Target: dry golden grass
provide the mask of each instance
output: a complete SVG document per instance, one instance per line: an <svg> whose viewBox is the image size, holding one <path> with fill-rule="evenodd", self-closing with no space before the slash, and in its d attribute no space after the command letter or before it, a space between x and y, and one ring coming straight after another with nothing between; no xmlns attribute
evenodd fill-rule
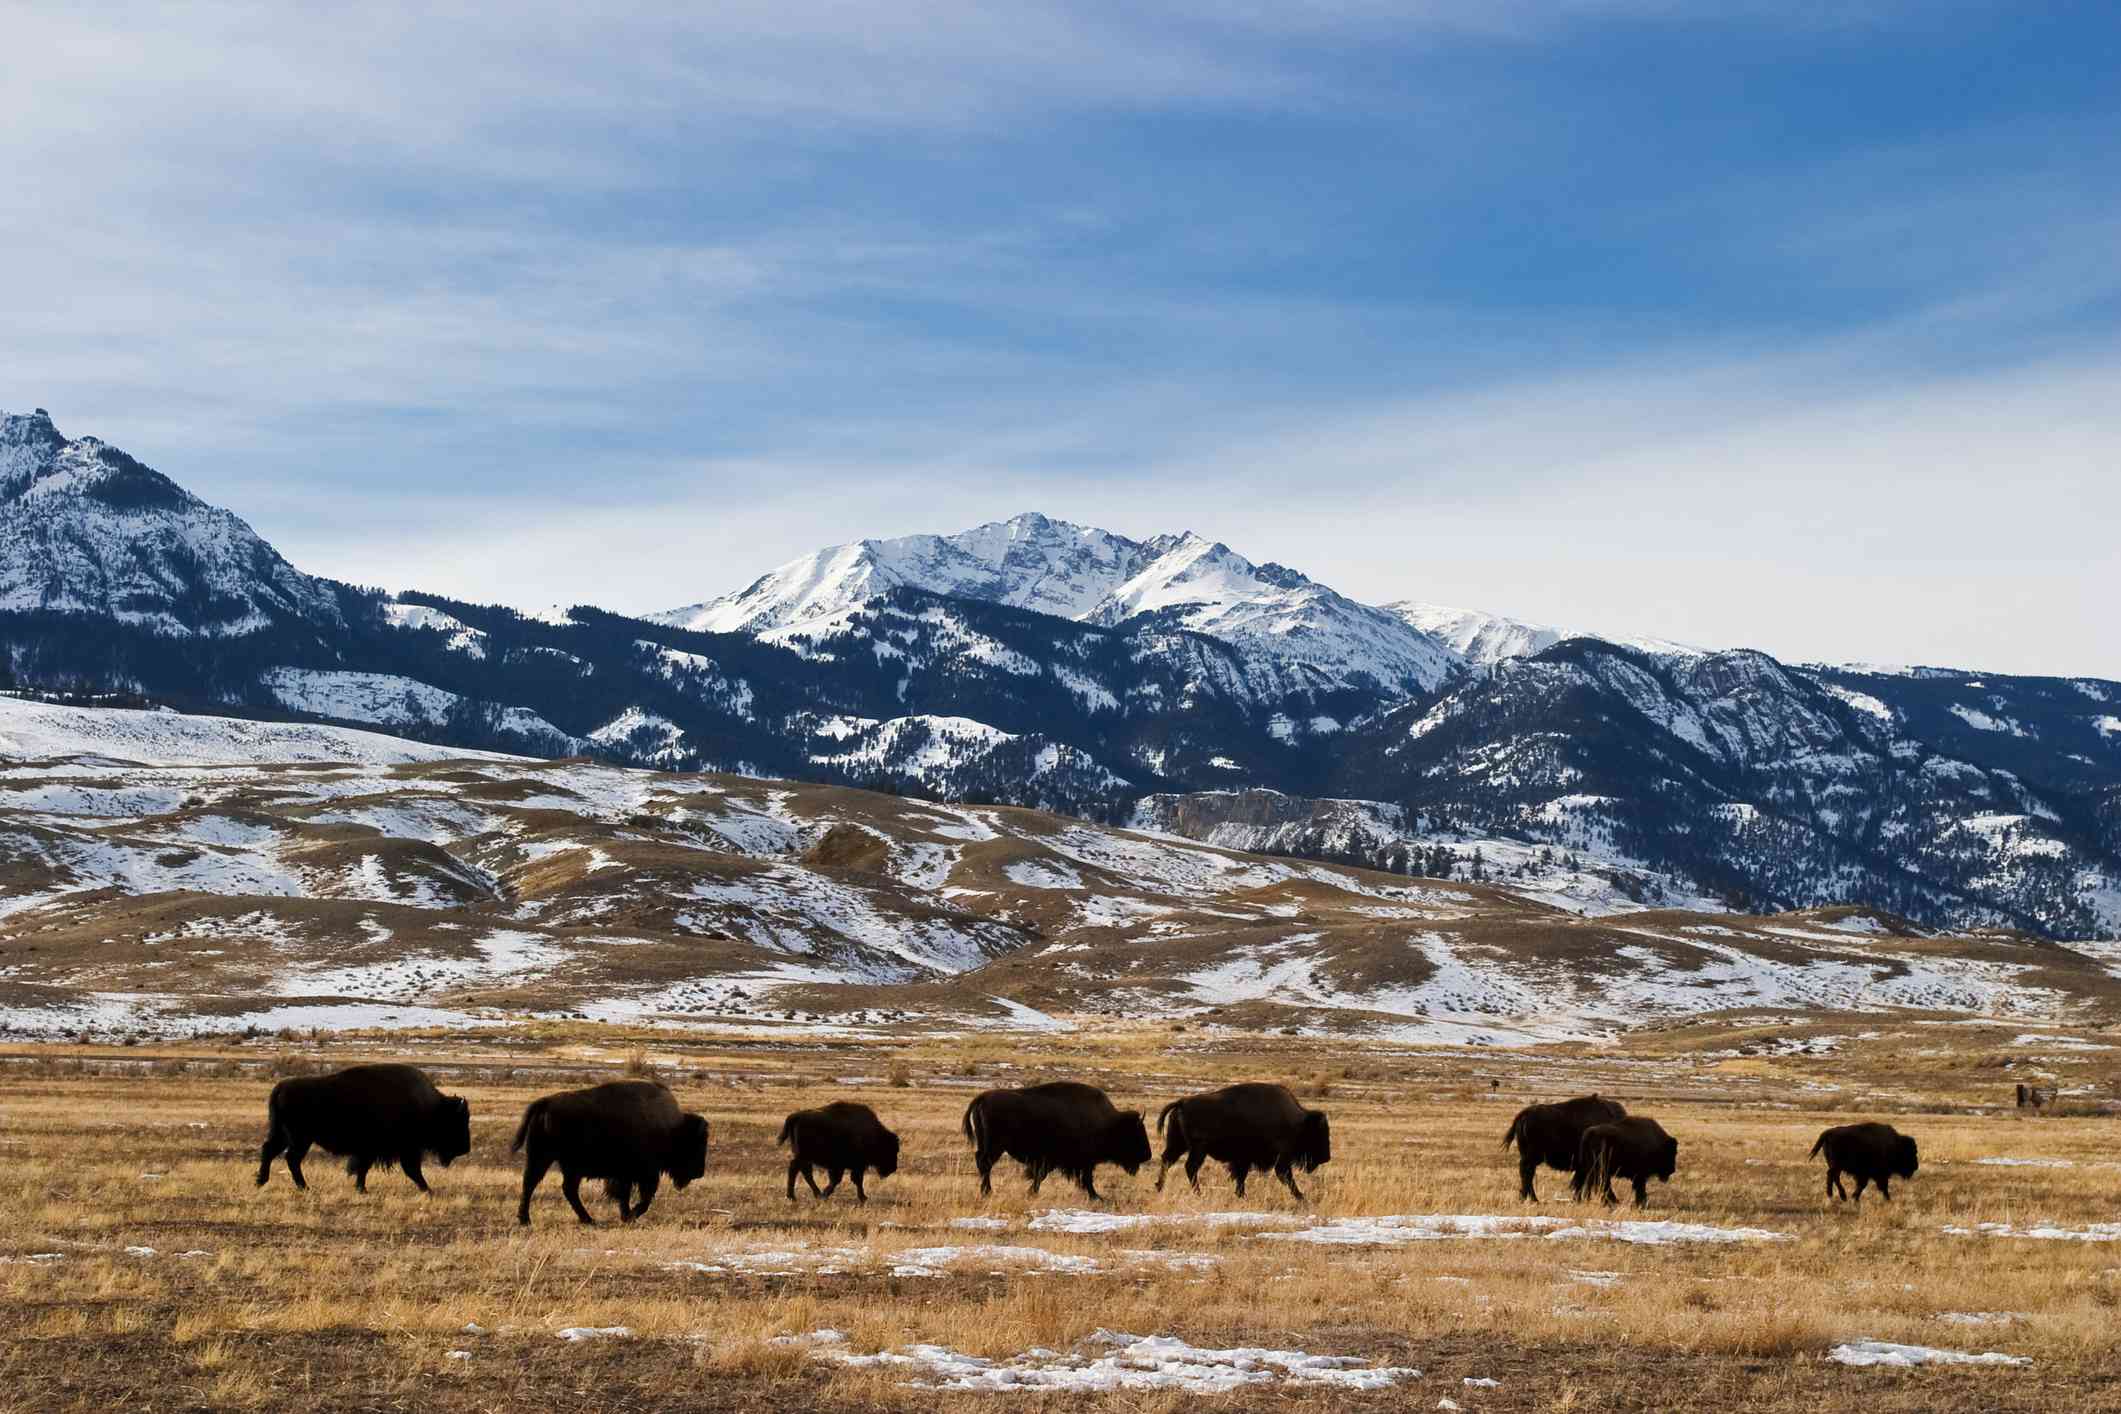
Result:
<svg viewBox="0 0 2121 1414"><path fill-rule="evenodd" d="M335 1041L320 1048L21 1049L1 1055L0 1405L19 1408L704 1409L1081 1407L1138 1410L1194 1407L1199 1395L944 1395L911 1387L905 1368L842 1368L776 1338L832 1327L863 1353L925 1342L995 1359L1076 1346L1099 1328L1348 1356L1425 1370L1422 1381L1371 1394L1276 1383L1218 1399L1224 1409L1433 1408L1446 1395L1470 1410L1800 1409L1947 1410L2121 1407L2121 1244L1958 1237L1942 1229L1991 1222L2079 1227L2121 1219L2114 1118L2025 1118L1994 1108L2007 1086L1976 1060L1997 1042L1971 1028L1897 1029L1827 1060L1732 1057L1697 1030L1637 1038L1622 1052L1459 1053L1144 1028L1055 1036L719 1043L584 1029L449 1040ZM1239 1077L1285 1078L1334 1114L1335 1162L1303 1180L1325 1219L1404 1214L1524 1215L1499 1135L1526 1099L1596 1088L1660 1119L1681 1141L1680 1172L1643 1217L1783 1232L1783 1242L1651 1247L1603 1240L1455 1237L1388 1248L1267 1241L1256 1227L1197 1221L1218 1211L1294 1212L1271 1179L1238 1200L1218 1167L1203 1173L1203 1194L1105 1170L1106 1211L1197 1219L1098 1235L1025 1231L1030 1214L1089 1205L1058 1179L1032 1200L1011 1168L983 1203L957 1123L976 1089L1066 1074L1091 1079L1138 1107ZM513 1224L517 1170L505 1148L523 1103L546 1091L647 1070L714 1123L710 1175L625 1228L598 1195L596 1229L575 1225L548 1179L526 1234ZM379 1169L366 1198L321 1154L309 1163L310 1191L251 1185L266 1090L285 1060L320 1067L383 1054L417 1059L474 1106L474 1153L446 1171L431 1166L432 1199ZM772 1141L787 1111L848 1095L870 1102L905 1138L905 1167L859 1204L782 1197L785 1155ZM1827 1203L1810 1141L1860 1101L1921 1139L1924 1169L1891 1206ZM2030 1357L2026 1368L1852 1370L1824 1359L1834 1343L1866 1337ZM1096 1262L1093 1274L1033 1270L1024 1258L908 1259L915 1250L987 1244L1037 1248L1047 1263ZM1606 1217L1566 1203L1563 1175L1543 1172L1541 1216ZM626 1326L632 1339L561 1342L560 1328ZM2111 1085L2111 1063L2091 1052L2071 1079ZM1996 1156L2066 1160L2070 1167L1981 1167ZM1940 1321L1951 1312L2006 1315L1980 1327ZM1002 1218L1006 1231L953 1227L968 1215Z"/></svg>

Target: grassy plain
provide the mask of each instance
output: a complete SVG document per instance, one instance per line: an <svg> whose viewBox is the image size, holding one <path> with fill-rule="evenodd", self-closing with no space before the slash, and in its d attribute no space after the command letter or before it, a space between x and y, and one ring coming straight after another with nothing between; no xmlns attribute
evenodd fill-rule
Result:
<svg viewBox="0 0 2121 1414"><path fill-rule="evenodd" d="M1709 1023L1643 1035L1611 1050L1455 1051L1155 1027L1037 1036L672 1040L588 1028L420 1038L266 1038L240 1046L0 1049L0 1407L34 1409L710 1410L1080 1408L1435 1409L1445 1398L1468 1410L2121 1409L2121 1242L1952 1234L1987 1222L2084 1234L2121 1220L2121 1122L2096 1101L2114 1096L2113 1037L2091 1032L2042 1055L2080 1099L2070 1114L2024 1118L2009 1107L2012 1083L2040 1064L2007 1028L1870 1018L1802 1025ZM1035 1214L1091 1207L1057 1178L1031 1200L1011 1165L983 1203L957 1122L976 1089L1064 1075L1092 1080L1152 1114L1168 1097L1242 1078L1284 1078L1333 1116L1335 1161L1305 1181L1322 1220L1422 1214L1634 1218L1567 1203L1563 1175L1543 1173L1539 1208L1521 1206L1500 1137L1518 1104L1596 1089L1660 1119L1681 1141L1680 1172L1639 1217L1783 1234L1774 1240L1644 1245L1597 1237L1449 1235L1392 1246L1289 1241L1208 1213L1299 1214L1271 1180L1239 1199L1212 1166L1201 1195L1104 1170L1105 1211L1173 1219L1113 1233L1027 1230ZM710 1175L625 1228L599 1194L597 1228L578 1227L549 1178L528 1233L515 1227L509 1134L529 1098L620 1073L649 1066L714 1124ZM311 1156L309 1192L251 1182L272 1075L384 1056L417 1060L474 1106L474 1149L420 1196L395 1172L376 1171L364 1198L324 1155ZM955 1393L918 1388L919 1367L841 1364L819 1351L879 1352L927 1343L1005 1362L1035 1348L1083 1354L1098 1330L1340 1356L1424 1373L1378 1392L1273 1379L1216 1396L1174 1391ZM785 1112L842 1095L863 1098L905 1137L905 1166L862 1206L782 1197L785 1156L772 1142ZM1924 1167L1891 1204L1833 1205L1807 1149L1821 1128L1860 1116L1889 1119L1921 1140ZM2026 1358L2019 1365L1854 1369L1827 1358L1833 1346L1865 1338ZM563 1341L561 1329L626 1327L630 1336ZM836 1347L784 1339L823 1329L845 1334Z"/></svg>

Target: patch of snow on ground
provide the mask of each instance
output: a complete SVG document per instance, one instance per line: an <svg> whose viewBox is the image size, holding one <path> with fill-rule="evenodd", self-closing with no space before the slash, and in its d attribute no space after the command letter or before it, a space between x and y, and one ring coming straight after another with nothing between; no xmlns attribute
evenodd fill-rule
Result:
<svg viewBox="0 0 2121 1414"><path fill-rule="evenodd" d="M1551 1240L1600 1239L1650 1245L1781 1241L1787 1235L1758 1228L1735 1228L1662 1220L1592 1220L1574 1223L1555 1217L1502 1215L1393 1215L1324 1221L1292 1231L1261 1233L1261 1240L1292 1241L1328 1245L1396 1246L1414 1242L1462 1239L1507 1239L1538 1235Z"/></svg>
<svg viewBox="0 0 2121 1414"><path fill-rule="evenodd" d="M2023 1227L2001 1222L1982 1222L1971 1228L1947 1224L1942 1230L1946 1235L2084 1242L2121 1242L2121 1223L2093 1223L2081 1228L2064 1228L2046 1224Z"/></svg>
<svg viewBox="0 0 2121 1414"><path fill-rule="evenodd" d="M1376 1390L1421 1377L1419 1369L1372 1366L1358 1359L1263 1348L1201 1348L1170 1336L1138 1336L1099 1330L1071 1354L1036 1347L1004 1362L968 1355L926 1343L866 1356L829 1348L813 1355L852 1366L903 1368L920 1377L912 1382L922 1388L971 1392L1164 1390L1215 1395L1279 1382L1354 1390Z"/></svg>
<svg viewBox="0 0 2121 1414"><path fill-rule="evenodd" d="M1933 1364L1961 1364L2020 1366L2030 1364L2029 1358L1994 1352L1974 1353L1872 1340L1861 1340L1837 1346L1828 1352L1828 1358L1843 1364L1862 1367L1875 1366L1908 1367Z"/></svg>
<svg viewBox="0 0 2121 1414"><path fill-rule="evenodd" d="M1975 1165L2002 1167L2069 1168L2074 1167L2073 1161L2059 1158L2041 1158L1995 1157L1981 1157L1972 1161Z"/></svg>
<svg viewBox="0 0 2121 1414"><path fill-rule="evenodd" d="M1078 889L1083 887L1083 881L1073 869L1058 861L1038 860L1018 860L1006 865L1003 873L1013 882L1025 887L1046 890Z"/></svg>

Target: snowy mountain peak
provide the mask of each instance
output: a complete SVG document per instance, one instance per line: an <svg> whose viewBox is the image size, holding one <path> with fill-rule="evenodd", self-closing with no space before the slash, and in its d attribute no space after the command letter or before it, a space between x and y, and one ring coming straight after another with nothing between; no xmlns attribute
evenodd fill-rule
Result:
<svg viewBox="0 0 2121 1414"><path fill-rule="evenodd" d="M652 617L658 622L693 630L775 635L827 624L858 606L900 587L1021 608L1110 627L1150 614L1161 624L1218 638L1249 654L1315 671L1320 687L1356 682L1396 690L1436 688L1458 670L1460 658L1424 632L1389 613L1354 602L1281 565L1256 565L1221 542L1187 531L1142 541L1030 512L947 536L919 535L829 547L782 565L736 593Z"/></svg>
<svg viewBox="0 0 2121 1414"><path fill-rule="evenodd" d="M247 633L285 616L335 623L340 618L336 596L327 585L295 570L237 516L201 501L168 478L94 437L67 438L56 429L49 414L41 409L28 414L0 415L0 612L96 613L165 634L222 636Z"/></svg>
<svg viewBox="0 0 2121 1414"><path fill-rule="evenodd" d="M1439 640L1474 666L1490 666L1509 659L1533 656L1569 638L1594 638L1661 657L1690 658L1702 656L1707 650L1659 638L1631 635L1615 635L1522 621L1487 612L1409 600L1386 604L1384 610Z"/></svg>

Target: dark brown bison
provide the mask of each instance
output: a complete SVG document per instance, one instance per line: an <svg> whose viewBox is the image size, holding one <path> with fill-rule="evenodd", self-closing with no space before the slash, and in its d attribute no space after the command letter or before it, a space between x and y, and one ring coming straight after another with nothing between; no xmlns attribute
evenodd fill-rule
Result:
<svg viewBox="0 0 2121 1414"><path fill-rule="evenodd" d="M658 1189L660 1175L667 1174L679 1191L705 1173L710 1129L703 1116L682 1112L672 1093L658 1081L626 1080L542 1097L528 1105L510 1150L526 1152L518 1221L528 1226L530 1197L552 1164L562 1169L562 1193L582 1224L594 1222L580 1200L579 1185L584 1178L603 1179L607 1195L618 1203L622 1222L629 1222L646 1212ZM637 1206L630 1203L635 1188L640 1192Z"/></svg>
<svg viewBox="0 0 2121 1414"><path fill-rule="evenodd" d="M1597 1188L1608 1205L1618 1202L1611 1183L1617 1177L1632 1182L1636 1208L1646 1206L1646 1182L1653 1177L1669 1183L1676 1169L1677 1141L1666 1133L1655 1120L1644 1117L1630 1117L1591 1126L1583 1133L1571 1184L1578 1201Z"/></svg>
<svg viewBox="0 0 2121 1414"><path fill-rule="evenodd" d="M1574 1171L1584 1131L1592 1126L1626 1118L1625 1106L1594 1094L1561 1102L1529 1105L1517 1113L1502 1141L1504 1149L1515 1143L1519 1154L1521 1199L1538 1202L1534 1188L1535 1172L1542 1163L1561 1171Z"/></svg>
<svg viewBox="0 0 2121 1414"><path fill-rule="evenodd" d="M470 1150L470 1112L467 1100L442 1094L423 1070L405 1064L372 1064L350 1067L325 1076L290 1078L275 1085L268 1100L268 1133L261 1148L256 1183L266 1185L274 1158L281 1155L297 1188L307 1188L301 1164L312 1145L344 1158L358 1190L364 1193L367 1173L376 1164L395 1162L422 1193L430 1191L421 1169L422 1157L432 1157L445 1167Z"/></svg>
<svg viewBox="0 0 2121 1414"><path fill-rule="evenodd" d="M859 1200L865 1203L864 1172L872 1169L880 1179L896 1173L900 1148L900 1138L883 1125L870 1107L859 1103L842 1101L788 1115L776 1143L792 1148L787 1173L787 1197L793 1202L798 1174L817 1198L827 1198L840 1184L843 1174L850 1174ZM828 1185L820 1191L812 1171L820 1166L828 1172Z"/></svg>
<svg viewBox="0 0 2121 1414"><path fill-rule="evenodd" d="M1890 1202L1890 1178L1912 1179L1918 1169L1918 1151L1916 1141L1884 1123L1870 1122L1830 1128L1820 1135L1807 1157L1825 1156L1827 1167L1827 1191L1838 1201L1848 1197L1839 1180L1844 1172L1856 1179L1854 1201L1858 1203L1866 1185L1874 1182L1883 1198Z"/></svg>
<svg viewBox="0 0 2121 1414"><path fill-rule="evenodd" d="M1311 1173L1332 1158L1327 1114L1303 1107L1286 1086L1264 1083L1244 1083L1170 1102L1159 1114L1157 1129L1167 1137L1155 1188L1161 1191L1170 1167L1184 1157L1186 1177L1197 1192L1201 1166L1209 1158L1228 1166L1239 1196L1243 1195L1251 1170L1271 1171L1300 1202L1307 1200L1292 1177L1296 1165Z"/></svg>
<svg viewBox="0 0 2121 1414"><path fill-rule="evenodd" d="M1141 1112L1116 1110L1103 1090L1077 1082L1054 1082L1020 1088L988 1090L975 1098L964 1113L963 1132L974 1144L982 1194L991 1194L991 1169L1000 1158L1007 1156L1024 1164L1034 1196L1047 1175L1057 1171L1075 1180L1090 1199L1102 1201L1094 1186L1094 1169L1101 1163L1115 1164L1132 1175L1151 1159L1151 1146Z"/></svg>

